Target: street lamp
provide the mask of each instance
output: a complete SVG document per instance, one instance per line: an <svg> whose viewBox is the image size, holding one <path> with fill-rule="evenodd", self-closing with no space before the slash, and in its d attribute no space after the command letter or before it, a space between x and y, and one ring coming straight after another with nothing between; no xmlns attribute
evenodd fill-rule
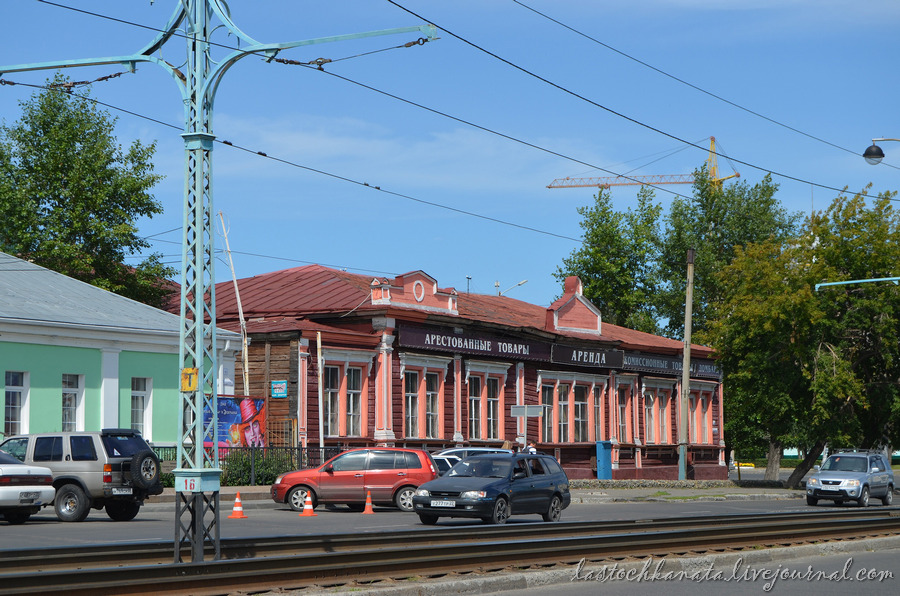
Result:
<svg viewBox="0 0 900 596"><path fill-rule="evenodd" d="M881 141L900 141L900 139L890 138L876 138L872 140L872 145L864 151L863 156L868 163L872 165L876 165L880 163L885 156L883 150L875 143Z"/></svg>
<svg viewBox="0 0 900 596"><path fill-rule="evenodd" d="M520 286L524 285L529 280L525 279L510 287L505 290L501 291L503 292L498 291L498 296L500 296L513 289ZM494 285L499 288L499 281Z"/></svg>

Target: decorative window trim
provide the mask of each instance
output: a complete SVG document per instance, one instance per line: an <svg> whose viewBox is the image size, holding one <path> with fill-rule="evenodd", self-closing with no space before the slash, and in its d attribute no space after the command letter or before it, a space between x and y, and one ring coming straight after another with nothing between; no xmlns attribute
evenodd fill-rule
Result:
<svg viewBox="0 0 900 596"><path fill-rule="evenodd" d="M505 387L509 369L514 365L511 363L473 360L464 360L466 372L464 381L467 385L470 374L481 374L489 376L498 376L502 377L501 388Z"/></svg>
<svg viewBox="0 0 900 596"><path fill-rule="evenodd" d="M434 372L440 372L442 375L441 382L446 381L446 377L449 366L453 361L453 357L446 357L430 355L426 355L404 352L399 354L401 376L405 373L406 367L421 369L423 373Z"/></svg>
<svg viewBox="0 0 900 596"><path fill-rule="evenodd" d="M321 356L325 365L336 365L343 364L344 370L348 367L354 364L365 364L367 369L366 376L371 378L372 369L377 353L373 351L365 350L360 350L329 348L323 348Z"/></svg>
<svg viewBox="0 0 900 596"><path fill-rule="evenodd" d="M609 380L609 375L595 375L584 373L574 373L559 371L538 370L537 383L539 387L544 381L564 382L568 382L573 385L596 385L602 383L604 390L608 386Z"/></svg>

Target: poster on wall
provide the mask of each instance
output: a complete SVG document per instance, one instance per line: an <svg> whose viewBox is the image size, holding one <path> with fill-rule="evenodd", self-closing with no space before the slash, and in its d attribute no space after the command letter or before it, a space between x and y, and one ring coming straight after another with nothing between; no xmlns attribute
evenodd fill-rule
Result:
<svg viewBox="0 0 900 596"><path fill-rule="evenodd" d="M217 401L218 406L217 433L219 447L265 447L265 432L266 404L265 399L261 399L239 396L218 396ZM211 414L207 409L204 413L204 424L210 424Z"/></svg>

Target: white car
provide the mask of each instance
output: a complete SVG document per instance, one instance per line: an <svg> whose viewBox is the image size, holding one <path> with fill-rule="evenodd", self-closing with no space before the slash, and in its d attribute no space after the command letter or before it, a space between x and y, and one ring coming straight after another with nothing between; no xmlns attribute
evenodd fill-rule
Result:
<svg viewBox="0 0 900 596"><path fill-rule="evenodd" d="M435 455L442 456L450 455L455 456L461 459L476 455L480 455L500 453L510 454L515 453L509 449L486 447L457 447L445 449Z"/></svg>
<svg viewBox="0 0 900 596"><path fill-rule="evenodd" d="M52 484L53 480L52 473L49 468L25 464L4 451L0 451L0 516L4 517L9 524L21 524L26 522L32 514L37 513L42 506L52 503L55 496L55 489Z"/></svg>

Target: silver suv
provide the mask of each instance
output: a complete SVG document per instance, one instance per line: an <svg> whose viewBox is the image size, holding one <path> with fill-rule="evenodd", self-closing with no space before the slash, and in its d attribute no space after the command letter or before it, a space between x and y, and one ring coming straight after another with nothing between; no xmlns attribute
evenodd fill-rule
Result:
<svg viewBox="0 0 900 596"><path fill-rule="evenodd" d="M888 506L892 504L894 485L894 474L885 456L880 452L851 451L853 452L838 452L828 457L824 463L806 482L807 504L815 506L822 499L832 500L837 504L854 500L860 507L867 507L871 496L880 498L883 505Z"/></svg>
<svg viewBox="0 0 900 596"><path fill-rule="evenodd" d="M134 519L147 496L162 494L159 459L137 431L129 429L106 429L98 432L62 432L12 436L0 444L0 448L25 463L50 468L56 493L54 503L56 514L61 521L83 521L92 509L105 509L108 516L115 521L128 521Z"/></svg>

